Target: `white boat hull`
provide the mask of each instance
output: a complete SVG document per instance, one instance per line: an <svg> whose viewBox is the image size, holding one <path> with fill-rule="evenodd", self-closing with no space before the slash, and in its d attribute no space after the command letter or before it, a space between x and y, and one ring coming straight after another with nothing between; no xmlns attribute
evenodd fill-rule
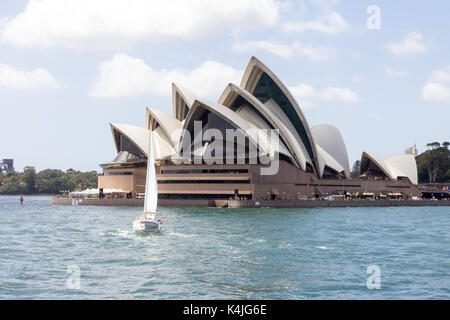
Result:
<svg viewBox="0 0 450 320"><path fill-rule="evenodd" d="M151 232L159 232L161 228L162 224L162 219L159 214L153 213L146 213L144 212L139 214L140 215L138 219L137 219L133 222L133 226L136 231Z"/></svg>

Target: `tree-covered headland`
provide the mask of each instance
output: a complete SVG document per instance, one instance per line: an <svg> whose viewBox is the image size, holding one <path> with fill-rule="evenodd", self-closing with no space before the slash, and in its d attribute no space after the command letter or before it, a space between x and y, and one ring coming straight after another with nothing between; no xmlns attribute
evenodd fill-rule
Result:
<svg viewBox="0 0 450 320"><path fill-rule="evenodd" d="M445 142L441 144L438 142L435 142L427 144L428 149L424 152L416 157L416 161L418 169L418 173L419 183L450 183L450 152L449 148L450 144L449 142Z"/></svg>
<svg viewBox="0 0 450 320"><path fill-rule="evenodd" d="M97 188L97 171L84 172L76 171L72 169L65 171L53 169L48 169L37 172L33 166L26 166L22 172L11 171L6 173L4 172L0 173L0 194L59 194L65 192L70 192L78 190L84 190L88 188Z"/></svg>

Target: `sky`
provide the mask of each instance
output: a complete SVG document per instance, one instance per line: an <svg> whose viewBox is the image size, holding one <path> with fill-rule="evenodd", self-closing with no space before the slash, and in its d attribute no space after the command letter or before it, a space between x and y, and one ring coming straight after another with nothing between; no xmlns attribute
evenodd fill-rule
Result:
<svg viewBox="0 0 450 320"><path fill-rule="evenodd" d="M326 123L338 127L346 144L351 164L366 151L382 159L402 152L415 143L421 153L429 142L450 140L450 43L448 34L450 5L449 1L410 1L262 0L166 1L130 0L18 0L0 2L0 159L13 158L18 172L28 165L35 166L38 171L50 168L100 171L99 164L112 160L116 154L109 123L122 123L144 126L146 106L172 114L171 83L175 81L206 100L217 101L228 83L239 83L249 59L254 55L270 68L289 89L296 99L310 126Z"/></svg>

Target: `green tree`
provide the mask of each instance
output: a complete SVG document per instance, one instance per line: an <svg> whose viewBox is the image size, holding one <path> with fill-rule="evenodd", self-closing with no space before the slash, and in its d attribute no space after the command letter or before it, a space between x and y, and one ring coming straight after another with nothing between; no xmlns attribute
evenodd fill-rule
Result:
<svg viewBox="0 0 450 320"><path fill-rule="evenodd" d="M14 171L6 173L0 173L0 194L15 194L28 193L51 194L59 194L60 192L67 191L83 190L89 188L97 188L97 171L86 172L82 172L69 169L65 172L60 170L48 169L36 173L34 167L24 167L24 172L20 173Z"/></svg>
<svg viewBox="0 0 450 320"><path fill-rule="evenodd" d="M2 183L0 186L0 194L21 194L26 192L26 184L22 181L21 180L20 174L14 171L11 171L4 175L2 179Z"/></svg>
<svg viewBox="0 0 450 320"><path fill-rule="evenodd" d="M448 170L450 170L450 150L445 147L435 147L431 150L428 150L421 154L416 157L418 171L419 183L449 182L450 178L447 174ZM435 146L434 143L430 144Z"/></svg>
<svg viewBox="0 0 450 320"><path fill-rule="evenodd" d="M39 193L52 194L58 194L61 189L61 183L62 177L66 174L60 170L51 169L47 169L42 171L37 174L37 184Z"/></svg>
<svg viewBox="0 0 450 320"><path fill-rule="evenodd" d="M351 176L351 179L358 179L360 175L360 160L356 160L353 165L350 176Z"/></svg>
<svg viewBox="0 0 450 320"><path fill-rule="evenodd" d="M440 147L440 143L438 142L434 142L430 143L430 146L434 149L439 148Z"/></svg>
<svg viewBox="0 0 450 320"><path fill-rule="evenodd" d="M444 182L450 182L450 170L449 168L444 176Z"/></svg>
<svg viewBox="0 0 450 320"><path fill-rule="evenodd" d="M25 183L26 187L26 193L31 194L29 193L34 193L36 190L36 172L34 167L32 166L26 166L22 175L21 173L21 180Z"/></svg>
<svg viewBox="0 0 450 320"><path fill-rule="evenodd" d="M450 144L450 142L446 141L447 142L443 142L442 144L445 148L449 149L448 148Z"/></svg>

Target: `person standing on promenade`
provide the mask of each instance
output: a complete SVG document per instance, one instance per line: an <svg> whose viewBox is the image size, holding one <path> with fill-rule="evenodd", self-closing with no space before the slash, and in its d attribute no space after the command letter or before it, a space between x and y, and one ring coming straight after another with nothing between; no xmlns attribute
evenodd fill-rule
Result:
<svg viewBox="0 0 450 320"><path fill-rule="evenodd" d="M21 194L20 197L20 204L23 205L23 200L24 202L23 195L24 194Z"/></svg>

